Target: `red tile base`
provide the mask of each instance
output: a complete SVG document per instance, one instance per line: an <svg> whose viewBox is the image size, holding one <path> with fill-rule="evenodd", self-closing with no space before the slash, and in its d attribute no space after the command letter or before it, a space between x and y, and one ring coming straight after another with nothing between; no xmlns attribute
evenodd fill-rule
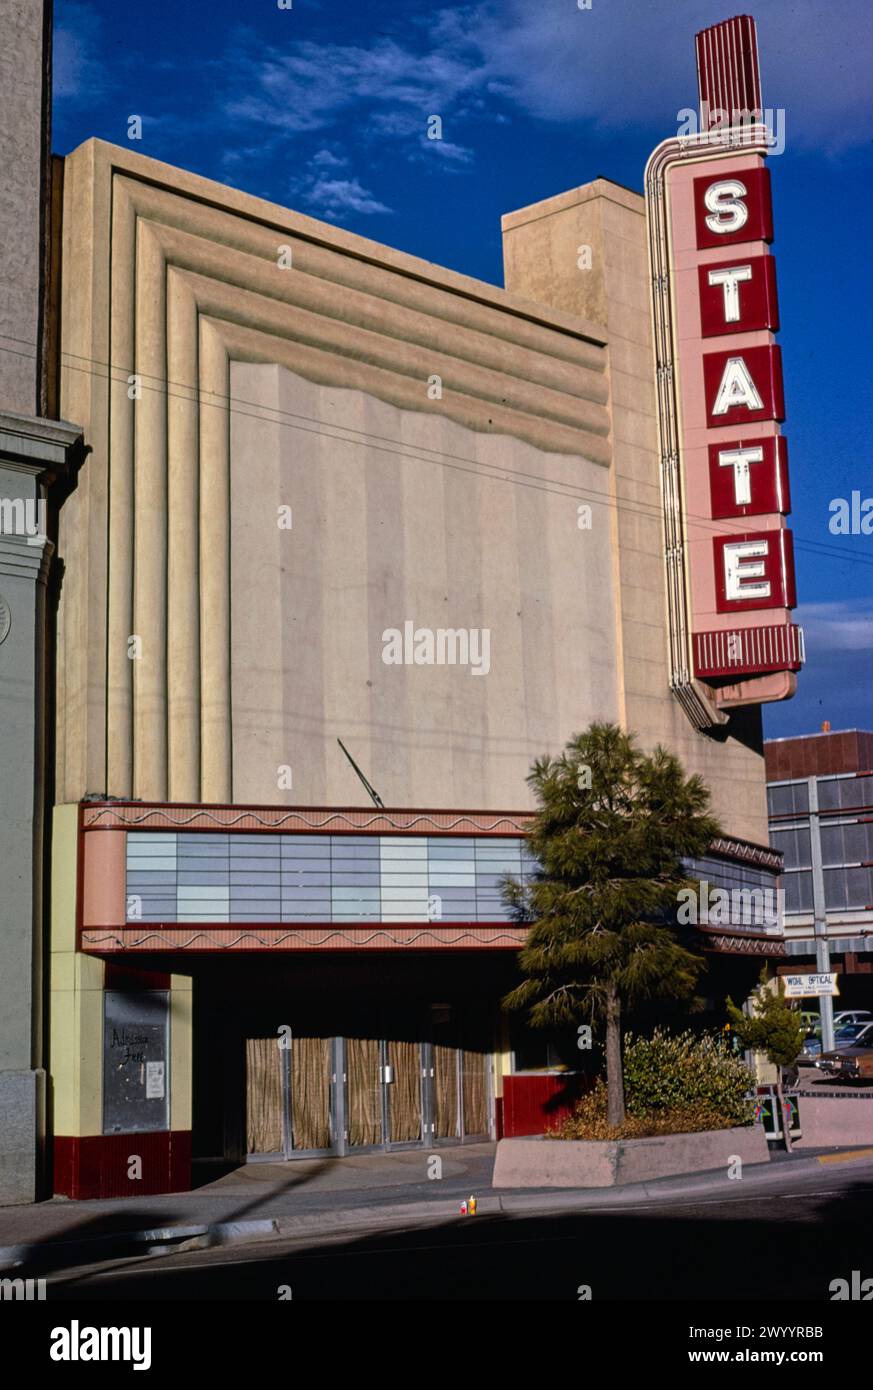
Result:
<svg viewBox="0 0 873 1390"><path fill-rule="evenodd" d="M159 1132L153 1133L76 1137L57 1136L54 1141L54 1194L79 1199L149 1195L189 1190L191 1185L191 1132ZM141 1178L132 1178L127 1175L136 1155L140 1158Z"/></svg>

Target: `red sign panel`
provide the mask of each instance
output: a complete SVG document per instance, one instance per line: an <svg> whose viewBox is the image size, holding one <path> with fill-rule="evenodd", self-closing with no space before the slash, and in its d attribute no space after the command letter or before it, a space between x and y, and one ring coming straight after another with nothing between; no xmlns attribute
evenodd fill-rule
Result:
<svg viewBox="0 0 873 1390"><path fill-rule="evenodd" d="M791 511L787 461L787 443L784 436L770 435L710 445L708 451L711 504L711 512L714 519L779 513L785 515Z"/></svg>
<svg viewBox="0 0 873 1390"><path fill-rule="evenodd" d="M768 254L701 265L698 272L702 331L704 338L729 333L761 330L777 331L779 325L774 258Z"/></svg>
<svg viewBox="0 0 873 1390"><path fill-rule="evenodd" d="M706 399L707 424L710 428L763 421L782 421L785 417L781 354L779 346L770 345L704 354L703 364Z"/></svg>
<svg viewBox="0 0 873 1390"><path fill-rule="evenodd" d="M802 629L793 623L781 623L773 625L730 627L725 629L696 632L693 639L695 672L701 678L749 676L781 671L799 671L804 659L804 646Z"/></svg>
<svg viewBox="0 0 873 1390"><path fill-rule="evenodd" d="M774 260L767 247L773 236L770 180L761 149L719 148L715 142L705 151L696 145L693 163L685 149L669 166L665 181L670 225L669 258L672 357L675 384L689 619L686 627L670 613L673 633L691 630L691 669L697 678L728 689L722 697L727 705L785 698L794 687L779 674L796 671L802 659L802 635L791 621L790 610L796 602L792 539L784 521L790 509L786 443L778 428L785 415L781 352L773 337L780 324Z"/></svg>
<svg viewBox="0 0 873 1390"><path fill-rule="evenodd" d="M771 242L773 238L772 203L769 169L762 167L757 169L743 169L737 172L726 171L717 177L707 176L694 179L694 205L698 250L751 242Z"/></svg>
<svg viewBox="0 0 873 1390"><path fill-rule="evenodd" d="M718 613L726 613L771 608L793 608L796 604L792 537L789 530L782 529L743 533L714 537L713 542Z"/></svg>
<svg viewBox="0 0 873 1390"><path fill-rule="evenodd" d="M781 353L774 336L780 327L775 262L768 248L773 238L772 192L765 154L774 144L761 103L755 22L748 16L738 16L697 35L698 72L701 100L701 135L663 141L649 161L646 179L662 459L671 685L692 721L703 728L715 710L789 698L796 687L793 674L803 661L803 634L790 617L796 601L792 538L785 521L790 509L786 442L779 430L785 414ZM694 687L695 680L707 682L709 690Z"/></svg>

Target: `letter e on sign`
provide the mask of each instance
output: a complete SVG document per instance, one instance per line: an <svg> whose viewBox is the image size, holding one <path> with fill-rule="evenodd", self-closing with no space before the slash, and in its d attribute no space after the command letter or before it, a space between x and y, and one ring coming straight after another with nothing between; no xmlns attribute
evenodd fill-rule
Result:
<svg viewBox="0 0 873 1390"><path fill-rule="evenodd" d="M746 611L752 609L793 608L796 604L792 535L788 529L782 529L715 537L713 541L716 585L716 606L719 613Z"/></svg>
<svg viewBox="0 0 873 1390"><path fill-rule="evenodd" d="M769 170L763 167L742 169L734 173L727 171L694 179L694 200L697 248L704 249L750 242L772 242L773 236L771 186Z"/></svg>

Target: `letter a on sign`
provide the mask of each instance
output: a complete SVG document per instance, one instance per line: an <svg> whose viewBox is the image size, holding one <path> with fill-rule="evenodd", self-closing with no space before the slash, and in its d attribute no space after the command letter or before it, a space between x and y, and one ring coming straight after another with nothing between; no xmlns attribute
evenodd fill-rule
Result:
<svg viewBox="0 0 873 1390"><path fill-rule="evenodd" d="M767 420L783 420L785 415L780 348L774 345L703 354L703 364L708 428Z"/></svg>

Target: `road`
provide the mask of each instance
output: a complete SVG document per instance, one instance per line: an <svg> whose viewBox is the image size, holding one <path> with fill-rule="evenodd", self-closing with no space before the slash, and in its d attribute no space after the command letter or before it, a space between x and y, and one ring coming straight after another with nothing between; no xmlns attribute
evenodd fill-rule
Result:
<svg viewBox="0 0 873 1390"><path fill-rule="evenodd" d="M830 1281L858 1271L873 1277L873 1162L849 1163L824 1163L814 1172L796 1173L789 1162L759 1181L752 1177L724 1183L710 1195L679 1195L587 1211L469 1217L402 1230L357 1229L354 1233L272 1239L258 1243L114 1262L50 1275L48 1297L53 1300L313 1300L326 1301L491 1300L579 1301L581 1287L590 1286L592 1300L828 1301Z"/></svg>

